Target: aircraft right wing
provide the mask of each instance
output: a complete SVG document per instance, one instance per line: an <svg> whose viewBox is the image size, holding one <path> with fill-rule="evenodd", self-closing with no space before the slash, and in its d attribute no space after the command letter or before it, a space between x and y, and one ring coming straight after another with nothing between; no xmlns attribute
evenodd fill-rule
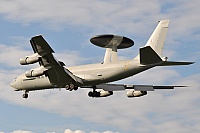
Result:
<svg viewBox="0 0 200 133"><path fill-rule="evenodd" d="M54 51L53 50L41 35L33 37L32 37L30 41L32 47L34 52L38 54L40 59L39 62L40 66L45 68L45 73L48 77L51 83L51 84L56 85L65 85L74 82L74 83L83 84L83 83L82 79L74 75L69 70L64 67L65 64L62 62L57 60L53 55Z"/></svg>

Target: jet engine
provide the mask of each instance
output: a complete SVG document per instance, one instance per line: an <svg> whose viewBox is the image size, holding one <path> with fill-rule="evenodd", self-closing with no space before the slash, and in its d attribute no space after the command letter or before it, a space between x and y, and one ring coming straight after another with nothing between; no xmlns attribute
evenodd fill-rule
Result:
<svg viewBox="0 0 200 133"><path fill-rule="evenodd" d="M25 75L27 78L34 77L42 76L47 69L42 66L35 69L32 69L28 71L25 72Z"/></svg>
<svg viewBox="0 0 200 133"><path fill-rule="evenodd" d="M147 94L147 91L141 91L129 90L127 93L127 97L131 98L132 97L138 97L143 96Z"/></svg>
<svg viewBox="0 0 200 133"><path fill-rule="evenodd" d="M105 97L113 95L113 91L106 91L102 89L98 91L92 91L94 92L90 91L88 94L88 96L91 97Z"/></svg>
<svg viewBox="0 0 200 133"><path fill-rule="evenodd" d="M40 57L36 52L35 54L28 56L24 57L26 58L21 58L19 62L20 62L21 65L26 65L35 63L39 61L39 57Z"/></svg>

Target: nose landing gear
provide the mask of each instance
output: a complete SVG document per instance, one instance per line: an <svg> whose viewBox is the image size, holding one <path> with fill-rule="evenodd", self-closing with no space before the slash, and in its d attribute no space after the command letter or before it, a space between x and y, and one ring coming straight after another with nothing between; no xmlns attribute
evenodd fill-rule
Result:
<svg viewBox="0 0 200 133"><path fill-rule="evenodd" d="M28 91L24 91L26 92L21 96L25 99L29 98L28 97Z"/></svg>

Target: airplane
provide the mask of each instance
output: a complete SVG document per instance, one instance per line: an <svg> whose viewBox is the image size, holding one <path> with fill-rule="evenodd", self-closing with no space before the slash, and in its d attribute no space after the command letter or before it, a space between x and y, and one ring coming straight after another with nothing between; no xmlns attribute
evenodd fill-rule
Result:
<svg viewBox="0 0 200 133"><path fill-rule="evenodd" d="M33 36L30 41L34 54L25 57L20 59L20 65L26 65L33 64L38 62L40 66L36 68L29 70L15 78L10 85L17 91L24 91L23 98L28 98L29 91L43 90L45 89L64 88L69 91L76 90L79 88L89 88L93 90L88 93L89 97L97 98L98 97L105 97L113 95L113 91L118 91L127 90L127 97L138 97L146 95L148 91L153 91L157 89L173 89L176 87L187 87L185 86L176 86L172 85L168 86L152 85L142 85L116 84L112 82L130 77L137 74L154 67L159 66L166 66L187 65L195 63L193 62L184 62L168 61L168 57L162 57L162 53L164 44L166 37L170 20L167 19L159 21L157 26L147 42L146 45L139 49L139 54L134 58L130 60L118 60L118 49L128 48L134 45L134 41L128 38L123 36L107 34L94 36L89 40L95 45L106 49L104 59L102 63L94 64L83 65L70 67L65 67L65 64L61 61L56 59L53 54L54 52L53 50L45 40L42 35Z"/></svg>

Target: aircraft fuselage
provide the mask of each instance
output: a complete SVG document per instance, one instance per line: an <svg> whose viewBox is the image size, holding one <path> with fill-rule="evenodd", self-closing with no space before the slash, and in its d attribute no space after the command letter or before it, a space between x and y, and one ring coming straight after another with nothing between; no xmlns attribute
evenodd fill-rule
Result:
<svg viewBox="0 0 200 133"><path fill-rule="evenodd" d="M116 62L112 62L104 64L105 63L94 64L84 65L71 67L67 67L68 70L74 74L74 75L83 79L83 84L79 87L84 86L90 86L105 83L111 82L123 79L129 77L146 70L155 66L156 65L141 65L138 58L131 60L120 61ZM52 85L49 80L47 76L44 75L37 77L28 78L23 74L19 76L10 84L13 86L15 86L16 90L24 90L28 91L44 89L57 88L63 88L66 86L62 86Z"/></svg>

